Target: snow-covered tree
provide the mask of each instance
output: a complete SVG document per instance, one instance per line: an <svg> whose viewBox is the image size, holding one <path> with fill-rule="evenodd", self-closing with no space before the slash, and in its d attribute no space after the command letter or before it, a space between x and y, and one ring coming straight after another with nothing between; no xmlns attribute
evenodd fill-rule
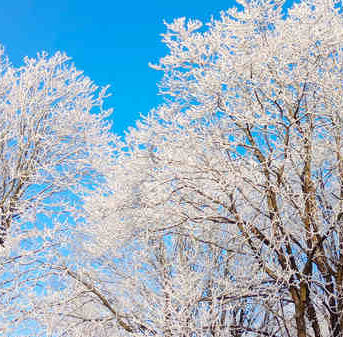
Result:
<svg viewBox="0 0 343 337"><path fill-rule="evenodd" d="M103 109L103 100L106 96L106 88L98 89L91 80L75 69L65 54L57 53L50 58L45 52L32 59L26 58L23 66L19 68L12 66L1 49L0 80L0 324L0 336L10 336L10 329L19 324L24 330L36 325L26 321L34 310L32 297L47 290L50 271L44 269L43 265L60 255L67 254L66 245L63 252L56 250L69 238L76 223L82 222L82 208L84 196L94 192L105 180L103 174L111 164L112 152L111 142L116 138L110 133L109 126L105 119L111 112Z"/></svg>
<svg viewBox="0 0 343 337"><path fill-rule="evenodd" d="M343 215L342 102L343 92L343 23L340 3L329 0L302 1L288 10L282 7L284 1L239 1L239 7L222 13L220 19L211 21L206 29L200 30L201 22L179 19L168 25L164 41L171 51L154 67L165 72L160 91L166 96L165 104L154 111L127 134L110 175L110 190L95 199L91 197L88 204L89 234L95 238L85 249L85 256L91 257L88 264L79 264L88 271L69 270L71 300L60 307L58 324L72 335L73 327L84 328L83 336L133 335L180 336L296 336L335 337L342 336L343 326Z"/></svg>

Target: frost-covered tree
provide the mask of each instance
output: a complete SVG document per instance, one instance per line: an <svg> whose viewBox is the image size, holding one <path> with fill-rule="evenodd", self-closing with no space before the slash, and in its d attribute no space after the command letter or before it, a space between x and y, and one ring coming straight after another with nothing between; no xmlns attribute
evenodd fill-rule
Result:
<svg viewBox="0 0 343 337"><path fill-rule="evenodd" d="M163 40L171 51L154 67L165 72L160 91L166 96L165 102L129 132L123 143L117 143L117 160L108 174L109 187L99 196L90 196L86 207L89 214L79 261L72 266L53 264L51 268L65 285L63 293L47 298L42 322L49 322L50 335L87 336L193 336L343 337L343 20L341 3L333 0L304 0L287 11L282 0L240 0L238 9L230 9L202 30L200 22L179 19L168 25Z"/></svg>
<svg viewBox="0 0 343 337"><path fill-rule="evenodd" d="M94 192L105 180L103 174L111 163L113 135L109 131L109 126L105 119L111 111L105 111L102 107L106 89L99 90L91 80L75 69L65 54L57 53L51 57L43 53L32 59L26 58L23 66L19 68L12 66L1 49L0 80L0 324L0 336L10 336L10 328L20 325L24 330L36 326L25 319L32 319L30 312L34 312L33 296L47 291L49 284L45 283L54 276L42 266L53 259L57 259L59 254L67 254L66 244L63 252L57 250L70 235L76 223L82 223L82 208L84 196ZM20 331L13 335L21 335ZM30 335L38 336L38 332Z"/></svg>

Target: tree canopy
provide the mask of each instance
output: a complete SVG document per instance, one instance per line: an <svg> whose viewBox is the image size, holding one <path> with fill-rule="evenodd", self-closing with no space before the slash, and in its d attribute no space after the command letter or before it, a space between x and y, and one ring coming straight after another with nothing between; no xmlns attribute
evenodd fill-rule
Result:
<svg viewBox="0 0 343 337"><path fill-rule="evenodd" d="M170 52L153 67L165 73L159 88L166 102L151 112L126 134L125 140L115 139L104 153L112 153L104 167L97 167L103 180L83 197L82 221L76 222L73 247L68 241L60 243L70 255L41 261L41 268L54 278L43 281L49 292L33 291L31 305L35 324L52 336L156 336L311 337L343 337L343 100L343 20L341 3L333 0L311 0L295 3L291 9L286 9L283 1L259 0L240 1L238 7L221 13L220 19L214 19L204 28L199 21L179 19L168 25L163 40ZM61 286L54 289L53 281Z"/></svg>

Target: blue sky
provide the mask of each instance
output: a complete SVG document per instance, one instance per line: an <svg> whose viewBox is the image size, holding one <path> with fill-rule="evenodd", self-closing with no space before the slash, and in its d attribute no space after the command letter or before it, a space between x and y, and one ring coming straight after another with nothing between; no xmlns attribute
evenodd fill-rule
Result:
<svg viewBox="0 0 343 337"><path fill-rule="evenodd" d="M235 4L235 0L148 0L144 1L132 0L47 0L12 0L0 2L0 40L15 67L21 65L24 56L34 57L39 52L44 50L51 54L59 50L64 51L72 58L78 69L82 69L95 83L101 86L109 84L112 97L108 99L106 106L114 108L114 132L121 134L139 118L140 113L146 114L150 109L157 106L161 101L156 84L161 78L162 73L148 67L149 62L155 63L168 52L162 43L160 34L166 31L162 20L169 22L178 17L197 18L204 22L210 21L211 16L219 17L220 11L227 9ZM287 0L287 4L293 1Z"/></svg>
<svg viewBox="0 0 343 337"><path fill-rule="evenodd" d="M220 10L225 10L234 5L234 0L174 0L170 1L152 0L143 1L129 0L57 0L51 1L33 0L2 1L0 8L0 42L4 47L12 63L16 66L22 65L22 58L27 55L31 57L44 50L51 54L58 50L64 51L72 58L78 69L82 69L97 84L102 86L108 84L113 95L107 102L107 107L114 107L114 132L121 134L139 118L140 113L146 114L150 109L157 106L161 101L156 84L163 74L148 67L148 62L157 62L159 58L165 55L167 50L162 43L160 34L165 31L163 20L170 22L175 18L183 16L208 21L212 15L218 18Z"/></svg>

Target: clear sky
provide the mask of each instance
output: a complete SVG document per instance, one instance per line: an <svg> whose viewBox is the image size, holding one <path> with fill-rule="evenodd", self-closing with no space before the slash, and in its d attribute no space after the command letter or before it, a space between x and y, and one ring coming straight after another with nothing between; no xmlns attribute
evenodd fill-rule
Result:
<svg viewBox="0 0 343 337"><path fill-rule="evenodd" d="M145 1L131 0L47 0L14 0L10 1L2 1L0 7L0 42L4 47L12 63L16 66L22 65L23 56L35 57L36 53L44 50L51 54L58 50L64 51L72 58L78 69L82 69L97 84L102 86L109 83L112 94L106 105L114 108L114 131L121 134L127 127L134 124L140 113L146 114L150 109L158 105L161 100L157 95L157 83L161 77L161 73L148 67L148 62L157 62L159 58L165 55L167 50L162 43L160 34L165 31L163 20L170 22L175 18L183 16L208 21L212 15L218 17L220 11L233 6L235 0L213 0L209 1L197 0L149 0Z"/></svg>

